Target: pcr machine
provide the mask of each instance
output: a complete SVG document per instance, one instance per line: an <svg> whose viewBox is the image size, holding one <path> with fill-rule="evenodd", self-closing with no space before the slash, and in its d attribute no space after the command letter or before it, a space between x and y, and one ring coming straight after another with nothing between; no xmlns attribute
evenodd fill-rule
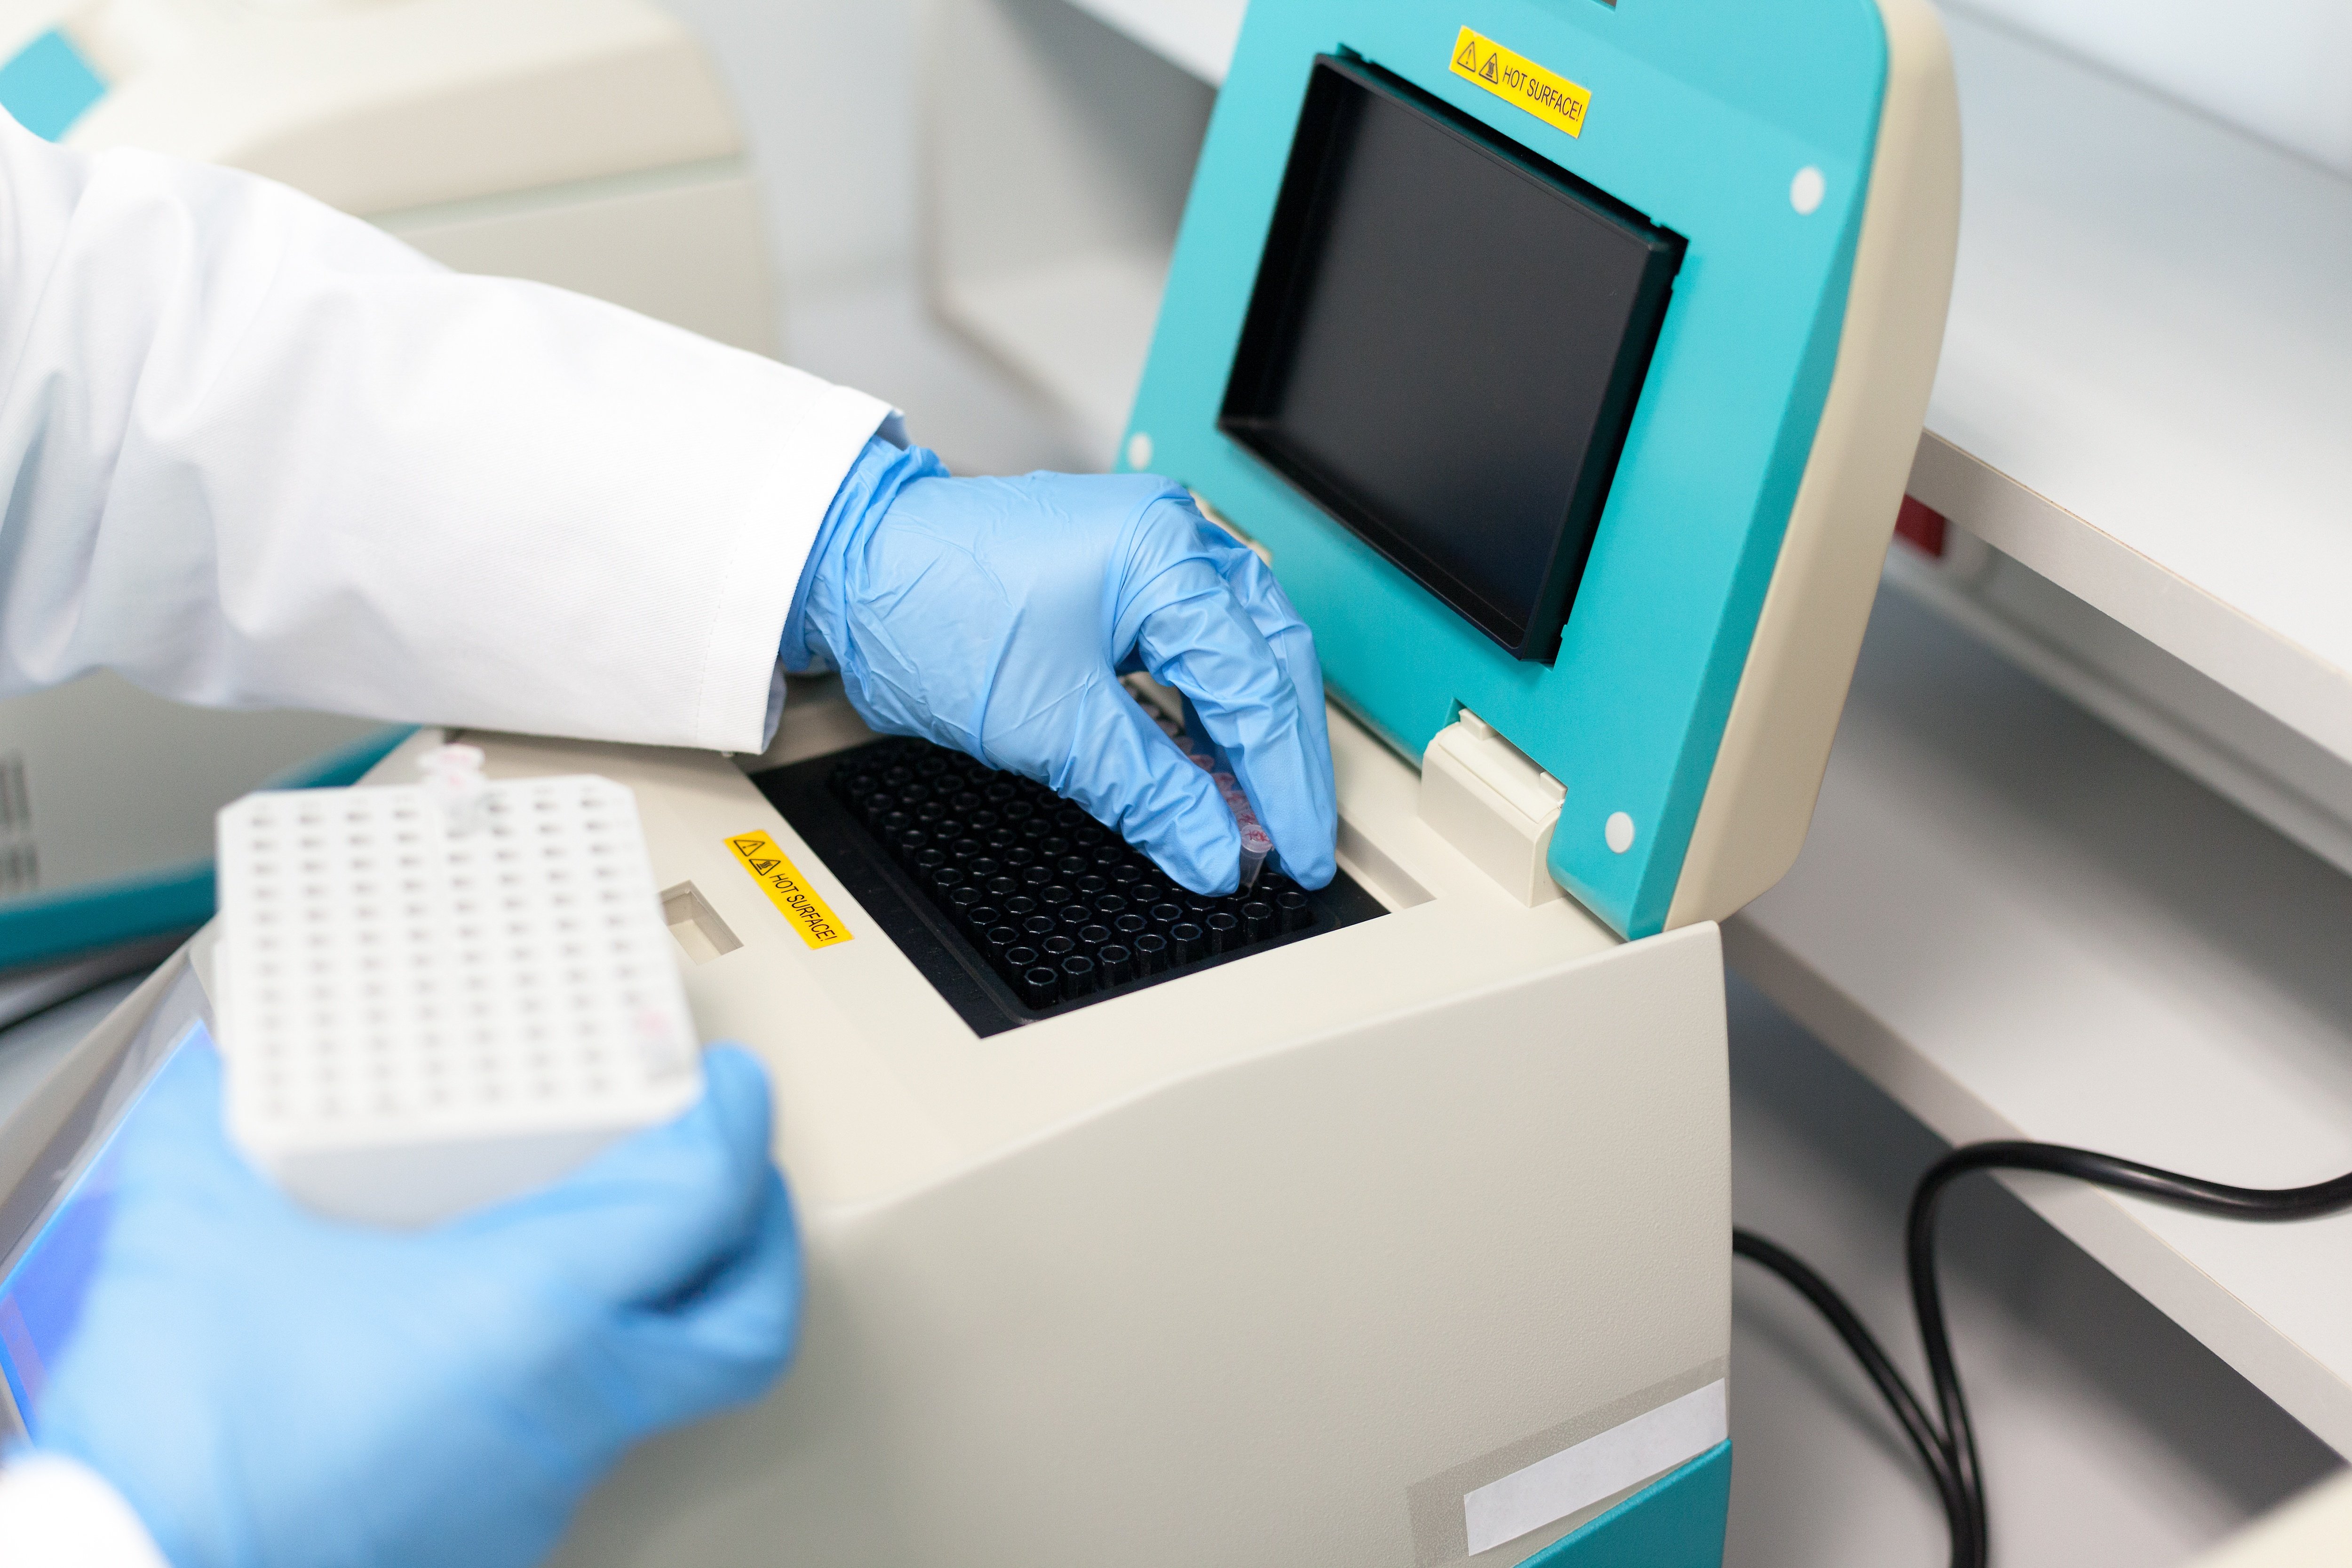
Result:
<svg viewBox="0 0 2352 1568"><path fill-rule="evenodd" d="M1332 695L1342 876L1312 892L1274 877L1235 900L1187 900L1125 846L1038 790L923 744L873 737L822 687L794 691L772 752L743 760L475 735L494 780L599 773L632 789L699 1033L747 1041L770 1063L810 1262L806 1336L792 1376L761 1406L650 1445L591 1500L563 1563L1089 1566L1718 1564L1730 1475L1723 1396L1730 1313L1727 1098L1719 920L1774 882L1801 842L1920 426L1942 331L1957 220L1957 121L1945 43L1925 0L1256 0L1210 130L1126 447L1129 462L1176 477L1263 552L1315 629ZM202 1009L203 938L95 1037L3 1145L11 1268L171 1030Z"/></svg>

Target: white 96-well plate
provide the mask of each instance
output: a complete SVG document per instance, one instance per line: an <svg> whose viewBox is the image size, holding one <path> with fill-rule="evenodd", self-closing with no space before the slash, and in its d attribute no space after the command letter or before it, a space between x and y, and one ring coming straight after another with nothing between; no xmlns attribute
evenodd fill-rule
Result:
<svg viewBox="0 0 2352 1568"><path fill-rule="evenodd" d="M579 776L480 784L471 832L424 787L365 787L253 795L229 806L217 819L221 916L219 1032L227 1069L228 1129L247 1155L300 1200L328 1214L392 1224L425 1224L556 1179L617 1136L675 1117L702 1092L697 1044L630 791L603 777Z"/></svg>

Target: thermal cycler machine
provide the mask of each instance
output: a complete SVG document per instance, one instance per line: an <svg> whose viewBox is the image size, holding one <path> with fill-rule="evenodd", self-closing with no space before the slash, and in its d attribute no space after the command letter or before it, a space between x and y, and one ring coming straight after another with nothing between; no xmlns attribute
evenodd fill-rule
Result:
<svg viewBox="0 0 2352 1568"><path fill-rule="evenodd" d="M1459 1563L1717 1565L1730 1475L1723 1399L1730 1312L1727 1101L1719 920L1774 882L1801 843L1921 424L1942 330L1956 230L1958 129L1947 49L1927 0L1255 0L1211 127L1126 446L1131 462L1177 478L1270 562L1315 632L1331 693L1342 878L1320 891L1269 880L1239 900L1187 900L1125 846L1038 791L918 742L875 738L822 686L793 692L775 749L756 760L475 735L495 776L598 773L634 789L699 1029L748 1042L770 1064L809 1264L806 1335L791 1376L758 1407L649 1444L592 1500L559 1559L572 1568L702 1564L1423 1568ZM130 1068L141 1012L189 992L167 973L100 1034L48 1110L59 1128ZM1032 963L1055 939L1087 965Z"/></svg>

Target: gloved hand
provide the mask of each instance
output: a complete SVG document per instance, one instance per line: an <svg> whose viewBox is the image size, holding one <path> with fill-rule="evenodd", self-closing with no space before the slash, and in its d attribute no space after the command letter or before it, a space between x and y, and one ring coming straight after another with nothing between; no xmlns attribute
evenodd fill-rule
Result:
<svg viewBox="0 0 2352 1568"><path fill-rule="evenodd" d="M782 1369L797 1326L800 1278L791 1205L769 1155L769 1108L762 1069L739 1049L710 1053L705 1100L676 1121L618 1144L559 1185L417 1233L331 1224L298 1206L241 1162L222 1135L219 1061L208 1045L194 1041L164 1069L123 1131L115 1210L83 1314L37 1407L37 1445L94 1468L131 1502L174 1568L522 1568L547 1554L587 1489L639 1437L757 1396Z"/></svg>
<svg viewBox="0 0 2352 1568"><path fill-rule="evenodd" d="M785 668L797 671L828 661L842 673L849 700L873 729L929 739L1046 784L1152 856L1177 880L1202 894L1234 890L1241 847L1234 818L1208 775L1188 762L1116 679L1139 668L1181 692L1245 791L1286 872L1310 888L1333 878L1337 813L1320 671L1309 633L1260 559L1202 517L1183 489L1158 478L1033 475L1015 479L952 479L930 452L872 441L837 495L804 570L782 641Z"/></svg>

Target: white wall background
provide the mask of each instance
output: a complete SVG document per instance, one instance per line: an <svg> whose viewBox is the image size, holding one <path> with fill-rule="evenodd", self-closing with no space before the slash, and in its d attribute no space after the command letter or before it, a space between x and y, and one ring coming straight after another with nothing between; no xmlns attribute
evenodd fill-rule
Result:
<svg viewBox="0 0 2352 1568"><path fill-rule="evenodd" d="M2352 0L1959 0L1958 7L2013 26L2347 174L2352 174Z"/></svg>
<svg viewBox="0 0 2352 1568"><path fill-rule="evenodd" d="M915 237L911 84L918 0L663 0L706 37L735 92L765 175L778 259L792 289L820 294L845 281L907 266ZM2025 31L2346 174L2352 169L2352 0L1954 0L1960 7Z"/></svg>
<svg viewBox="0 0 2352 1568"><path fill-rule="evenodd" d="M912 246L914 202L912 104L916 0L662 0L667 7L701 33L735 95L768 195L775 252L789 289L818 291L902 264Z"/></svg>
<svg viewBox="0 0 2352 1568"><path fill-rule="evenodd" d="M892 398L907 410L916 432L963 472L1084 466L1088 458L1059 419L999 367L928 320L914 285L919 182L914 139L917 17L923 0L660 0L703 36L734 91L761 174L783 300L784 355L814 371ZM2028 34L2352 177L2352 0L1944 0L1948 4ZM1188 0L1082 0L1092 8L1141 11Z"/></svg>
<svg viewBox="0 0 2352 1568"><path fill-rule="evenodd" d="M913 434L964 473L1005 473L1088 466L1060 420L998 366L934 323L922 307L915 277L917 190L914 92L918 0L659 0L699 33L729 81L760 174L779 279L783 358L814 373L889 399L906 411Z"/></svg>

